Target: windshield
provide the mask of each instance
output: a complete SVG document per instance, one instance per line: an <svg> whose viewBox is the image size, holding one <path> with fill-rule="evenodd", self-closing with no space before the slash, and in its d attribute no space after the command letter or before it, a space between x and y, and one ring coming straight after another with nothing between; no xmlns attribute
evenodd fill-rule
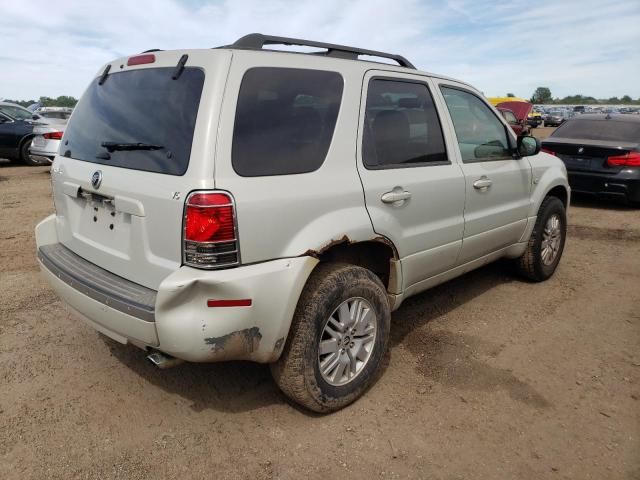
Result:
<svg viewBox="0 0 640 480"><path fill-rule="evenodd" d="M101 86L96 78L76 107L65 132L61 153L65 156L80 160L126 168L181 176L187 170L198 108L204 81L204 73L200 68L185 68L177 79L171 79L175 68L151 68L111 74ZM109 151L102 144L135 144L156 145L163 148L151 149L117 149Z"/></svg>
<svg viewBox="0 0 640 480"><path fill-rule="evenodd" d="M27 110L17 106L7 105L0 105L0 111L6 114L15 119L21 120L32 119L33 113Z"/></svg>
<svg viewBox="0 0 640 480"><path fill-rule="evenodd" d="M634 143L640 143L640 122L608 120L597 120L573 119L566 122L553 133L552 137L609 141L616 141Z"/></svg>

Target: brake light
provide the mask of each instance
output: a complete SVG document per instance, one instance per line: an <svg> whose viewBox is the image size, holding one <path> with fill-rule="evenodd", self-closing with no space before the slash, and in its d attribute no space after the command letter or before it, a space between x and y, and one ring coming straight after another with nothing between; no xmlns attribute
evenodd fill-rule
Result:
<svg viewBox="0 0 640 480"><path fill-rule="evenodd" d="M188 196L185 205L183 240L184 264L200 268L217 268L239 264L239 248L236 230L235 209L233 199L229 194L222 192L195 192Z"/></svg>
<svg viewBox="0 0 640 480"><path fill-rule="evenodd" d="M541 148L541 151L555 156L556 154L553 150L546 148Z"/></svg>
<svg viewBox="0 0 640 480"><path fill-rule="evenodd" d="M156 58L155 59L155 55L151 54L143 54L145 55L140 55L132 57L130 57L127 61L127 66L132 66L144 64L154 63Z"/></svg>
<svg viewBox="0 0 640 480"><path fill-rule="evenodd" d="M63 136L63 132L61 131L55 131L57 132L52 132L44 133L43 136L45 139L52 140L61 140Z"/></svg>
<svg viewBox="0 0 640 480"><path fill-rule="evenodd" d="M616 167L624 166L625 167L640 167L640 152L628 152L622 155L611 156L607 158L607 163L609 166Z"/></svg>

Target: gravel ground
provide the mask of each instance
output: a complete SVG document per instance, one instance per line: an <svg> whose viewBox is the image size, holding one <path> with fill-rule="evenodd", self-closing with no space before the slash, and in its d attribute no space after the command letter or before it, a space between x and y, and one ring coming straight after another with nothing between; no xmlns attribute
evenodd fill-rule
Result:
<svg viewBox="0 0 640 480"><path fill-rule="evenodd" d="M163 372L148 364L141 351L104 338L70 314L38 275L33 234L35 224L52 211L48 170L0 163L0 479L215 478L293 478L566 479L640 479L640 212L618 205L576 198L570 212L569 236L563 260L554 278L542 284L525 283L514 276L506 262L495 263L408 300L393 316L390 348L382 377L362 399L339 413L325 416L312 415L286 402L271 380L267 366L245 363L202 365L185 364Z"/></svg>

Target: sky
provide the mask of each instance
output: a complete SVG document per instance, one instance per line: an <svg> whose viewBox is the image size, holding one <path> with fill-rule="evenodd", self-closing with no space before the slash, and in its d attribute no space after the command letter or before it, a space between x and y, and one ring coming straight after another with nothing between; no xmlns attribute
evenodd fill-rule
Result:
<svg viewBox="0 0 640 480"><path fill-rule="evenodd" d="M151 49L207 48L231 43L241 36L253 32L310 39L402 54L422 70L454 77L472 84L490 97L509 93L528 98L539 85L549 87L554 97L581 94L604 98L627 95L640 99L640 0L514 0L510 1L466 0L312 0L105 0L0 0L0 98L24 100L65 95L79 97L101 66L112 59Z"/></svg>

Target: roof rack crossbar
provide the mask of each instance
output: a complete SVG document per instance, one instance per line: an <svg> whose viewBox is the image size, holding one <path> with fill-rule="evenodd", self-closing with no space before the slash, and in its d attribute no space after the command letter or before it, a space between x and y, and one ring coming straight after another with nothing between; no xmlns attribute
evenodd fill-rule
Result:
<svg viewBox="0 0 640 480"><path fill-rule="evenodd" d="M308 40L267 35L257 33L253 33L242 37L229 46L230 48L247 49L261 49L266 45L288 45L303 46L326 49L327 51L325 55L334 57L352 59L357 60L359 55L364 55L395 60L400 66L408 68L417 69L412 63L404 57L400 55L348 46L332 44Z"/></svg>

